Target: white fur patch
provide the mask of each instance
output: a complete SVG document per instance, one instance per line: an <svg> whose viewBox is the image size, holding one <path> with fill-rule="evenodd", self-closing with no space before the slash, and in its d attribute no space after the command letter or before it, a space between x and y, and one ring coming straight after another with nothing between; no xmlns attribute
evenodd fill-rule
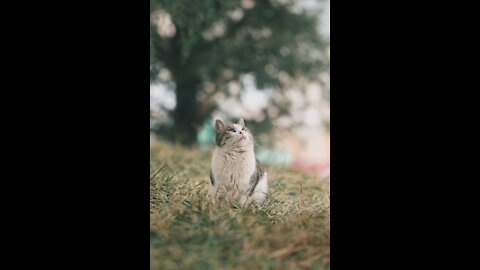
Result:
<svg viewBox="0 0 480 270"><path fill-rule="evenodd" d="M265 200L268 196L269 185L268 184L268 176L266 171L263 176L260 179L252 195L253 200L254 200L257 205L261 205Z"/></svg>
<svg viewBox="0 0 480 270"><path fill-rule="evenodd" d="M255 157L252 149L250 150L241 150L245 152L236 152L231 150L227 151L223 147L215 149L212 159L212 171L215 181L215 186L210 185L211 197L216 198L219 187L225 189L232 193L228 196L233 198L231 199L237 199L241 204L245 201L249 186L251 176L252 176L255 170Z"/></svg>

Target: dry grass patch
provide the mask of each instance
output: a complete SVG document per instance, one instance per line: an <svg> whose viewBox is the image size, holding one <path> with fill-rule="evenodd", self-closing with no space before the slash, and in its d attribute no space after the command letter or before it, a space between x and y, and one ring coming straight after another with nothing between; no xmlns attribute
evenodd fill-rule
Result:
<svg viewBox="0 0 480 270"><path fill-rule="evenodd" d="M211 150L204 151L158 142L151 145L150 211L151 215L150 233L151 259L151 269L317 269L329 269L330 234L329 211L329 179L320 179L314 175L283 166L266 166L269 176L272 197L261 207L252 207L244 209L228 208L212 204L208 198L208 190Z"/></svg>

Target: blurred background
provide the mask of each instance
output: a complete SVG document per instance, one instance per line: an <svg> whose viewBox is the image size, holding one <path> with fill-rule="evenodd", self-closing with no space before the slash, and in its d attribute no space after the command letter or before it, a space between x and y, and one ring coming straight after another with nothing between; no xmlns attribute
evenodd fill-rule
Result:
<svg viewBox="0 0 480 270"><path fill-rule="evenodd" d="M330 172L330 104L329 65L330 57L329 0L206 0L198 1L176 0L151 0L150 57L150 119L151 143L161 140L208 149L214 146L214 122L216 118L235 121L242 116L257 140L257 159L270 164L287 164L314 171L323 177L328 177Z"/></svg>

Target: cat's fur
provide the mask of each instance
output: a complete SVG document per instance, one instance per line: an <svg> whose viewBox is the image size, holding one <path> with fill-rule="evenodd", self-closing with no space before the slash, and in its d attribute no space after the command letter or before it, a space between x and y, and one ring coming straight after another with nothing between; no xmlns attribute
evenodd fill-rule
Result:
<svg viewBox="0 0 480 270"><path fill-rule="evenodd" d="M269 187L267 174L262 168L259 161L255 158L253 137L249 129L245 127L244 119L240 119L237 124L229 123L224 124L221 120L217 119L215 123L216 139L216 147L213 153L210 175L210 194L214 200L225 199L233 203L238 203L242 206L246 205L252 200L258 205L262 204L268 196L268 191Z"/></svg>

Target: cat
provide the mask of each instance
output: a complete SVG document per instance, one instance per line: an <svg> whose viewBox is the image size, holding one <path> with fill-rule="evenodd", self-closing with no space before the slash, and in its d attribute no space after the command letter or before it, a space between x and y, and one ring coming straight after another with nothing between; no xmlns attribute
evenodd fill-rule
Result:
<svg viewBox="0 0 480 270"><path fill-rule="evenodd" d="M213 200L220 200L225 199L230 202L235 204L237 203L242 207L253 201L255 204L260 205L264 203L268 196L269 191L268 176L266 171L262 168L260 163L255 157L253 135L245 125L244 119L241 117L238 123L224 123L218 118L215 123L215 134L216 146L212 158L212 164L210 174L210 194Z"/></svg>

